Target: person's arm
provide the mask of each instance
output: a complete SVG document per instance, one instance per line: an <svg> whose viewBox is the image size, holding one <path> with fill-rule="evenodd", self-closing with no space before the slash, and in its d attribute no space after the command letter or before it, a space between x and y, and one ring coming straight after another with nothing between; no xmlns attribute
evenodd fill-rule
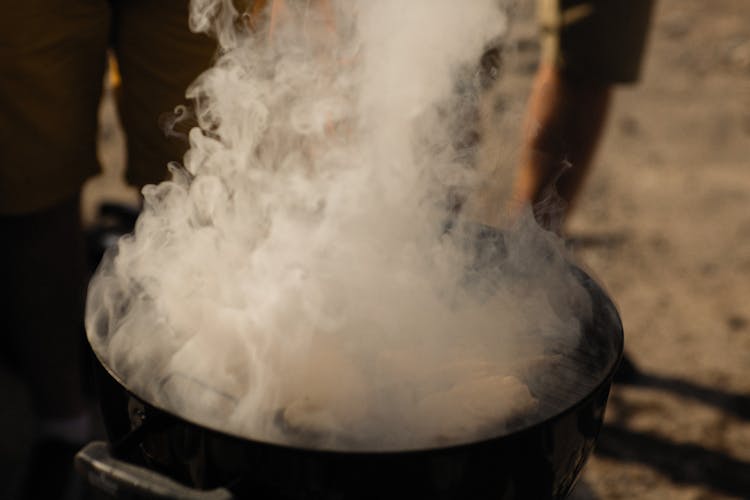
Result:
<svg viewBox="0 0 750 500"><path fill-rule="evenodd" d="M552 65L542 65L537 74L528 105L523 134L519 168L514 186L514 202L538 204L556 192L569 207L574 201L590 168L591 162L604 127L611 97L613 84L594 83L566 78Z"/></svg>

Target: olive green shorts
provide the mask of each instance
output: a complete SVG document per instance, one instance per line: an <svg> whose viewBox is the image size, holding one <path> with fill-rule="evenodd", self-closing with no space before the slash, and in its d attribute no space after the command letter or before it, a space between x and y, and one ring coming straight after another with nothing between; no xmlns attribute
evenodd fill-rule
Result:
<svg viewBox="0 0 750 500"><path fill-rule="evenodd" d="M108 48L116 54L122 81L118 96L119 114L127 138L128 180L136 185L157 182L166 176L166 163L171 160L180 160L186 147L182 140L166 137L159 123L159 117L185 102L185 90L192 80L209 65L215 51L215 42L208 37L191 33L188 28L188 0L18 0L0 16L0 199L0 214L23 214L45 209L73 196L79 191L84 180L99 170L96 153L97 116Z"/></svg>
<svg viewBox="0 0 750 500"><path fill-rule="evenodd" d="M613 83L631 83L638 79L652 12L654 0L538 0L537 14L542 35L542 63L554 65L568 77L594 82Z"/></svg>

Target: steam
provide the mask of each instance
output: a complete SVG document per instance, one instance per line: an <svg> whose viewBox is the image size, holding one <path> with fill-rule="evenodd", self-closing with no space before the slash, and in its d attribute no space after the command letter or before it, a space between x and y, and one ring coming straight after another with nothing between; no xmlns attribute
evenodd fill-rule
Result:
<svg viewBox="0 0 750 500"><path fill-rule="evenodd" d="M173 180L144 188L144 209L133 236L122 238L115 253L108 255L90 285L87 312L87 335L99 357L135 392L148 401L210 427L259 440L336 449L404 449L455 443L512 430L543 410L556 411L527 385L536 368L559 364L580 342L581 319L589 313L588 297L573 276L555 237L537 227L529 210L506 232L503 244L476 249L477 229L448 209L450 192L470 192L481 180L455 144L455 130L472 124L457 123L472 99L456 99L457 79L474 88L477 75L472 72L488 42L504 32L506 19L495 0L333 1L331 10L310 8L310 2L288 2L290 11L269 37L267 22L255 31L249 30L230 0L193 0L191 28L216 34L221 46L218 60L186 92L197 101L196 114L200 127L190 131L190 149L182 166L172 164Z"/></svg>

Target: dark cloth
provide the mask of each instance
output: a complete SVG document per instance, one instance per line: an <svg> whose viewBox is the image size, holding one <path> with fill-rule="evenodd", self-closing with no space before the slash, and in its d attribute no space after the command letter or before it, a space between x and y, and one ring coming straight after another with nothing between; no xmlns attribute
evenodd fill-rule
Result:
<svg viewBox="0 0 750 500"><path fill-rule="evenodd" d="M560 69L563 74L572 79L601 83L631 83L638 80L655 0L538 0L537 14L542 35L542 60Z"/></svg>
<svg viewBox="0 0 750 500"><path fill-rule="evenodd" d="M159 124L159 116L185 101L185 90L195 77L210 65L216 46L212 39L188 31L188 0L25 0L13 3L0 18L0 135L0 214L20 214L43 210L75 195L85 179L99 170L96 153L97 117L108 47L117 55L122 80L118 106L128 145L128 180L138 186L159 181L166 177L168 161L179 160L187 147L184 141L166 137Z"/></svg>
<svg viewBox="0 0 750 500"><path fill-rule="evenodd" d="M47 418L70 416L79 402L71 399L71 390L81 392L81 344L83 340L83 312L85 287L87 275L83 239L79 219L79 202L76 196L49 209L29 215L0 217L0 317L3 323L2 334L5 356L14 368L22 374L30 387L37 413Z"/></svg>

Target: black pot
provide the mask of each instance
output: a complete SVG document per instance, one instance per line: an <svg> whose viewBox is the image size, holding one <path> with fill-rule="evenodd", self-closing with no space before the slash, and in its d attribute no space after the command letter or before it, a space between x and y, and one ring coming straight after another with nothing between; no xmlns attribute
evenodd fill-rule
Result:
<svg viewBox="0 0 750 500"><path fill-rule="evenodd" d="M97 359L96 365L101 397L102 411L110 443L93 443L79 453L76 464L95 486L117 497L311 499L374 499L385 498L526 499L565 498L573 487L592 449L601 426L612 378L623 351L622 326L613 304L596 283L582 271L573 267L573 272L590 294L593 307L592 320L586 326L580 349L596 367L581 366L582 372L599 373L589 393L555 415L506 435L455 446L411 451L361 452L328 451L290 447L229 435L216 428L210 429L192 422L189 415L176 415L150 404L128 390L127 385ZM489 245L497 247L497 239L493 236Z"/></svg>

